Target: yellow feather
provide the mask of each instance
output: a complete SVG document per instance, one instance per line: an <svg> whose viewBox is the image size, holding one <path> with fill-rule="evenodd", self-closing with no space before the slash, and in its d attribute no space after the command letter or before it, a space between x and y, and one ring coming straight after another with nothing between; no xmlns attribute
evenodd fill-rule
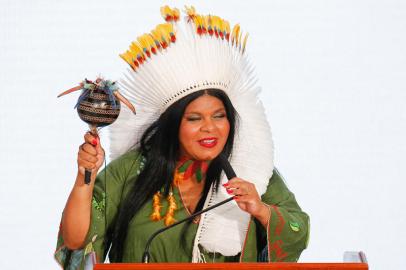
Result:
<svg viewBox="0 0 406 270"><path fill-rule="evenodd" d="M180 13L178 9L176 8L172 9L168 6L167 5L162 7L161 6L160 11L162 16L166 21L169 15L175 21L179 19L179 15Z"/></svg>
<svg viewBox="0 0 406 270"><path fill-rule="evenodd" d="M249 34L247 33L244 38L242 49L242 54L245 52L246 46L247 41Z"/></svg>
<svg viewBox="0 0 406 270"><path fill-rule="evenodd" d="M169 6L166 5L160 8L160 10L161 14L164 19L167 19L165 18L169 15L171 15L171 10Z"/></svg>
<svg viewBox="0 0 406 270"><path fill-rule="evenodd" d="M132 54L136 57L139 56L143 57L144 55L143 51L142 50L139 45L139 44L135 43L137 42L132 42L130 46L130 50Z"/></svg>
<svg viewBox="0 0 406 270"><path fill-rule="evenodd" d="M221 31L224 35L225 30L224 25L224 20L223 20L220 18L218 18L218 27L219 31Z"/></svg>
<svg viewBox="0 0 406 270"><path fill-rule="evenodd" d="M202 27L203 25L203 20L201 16L199 15L195 15L194 20L195 23L197 27Z"/></svg>
<svg viewBox="0 0 406 270"><path fill-rule="evenodd" d="M203 16L202 18L204 22L204 23L209 29L209 26L213 27L212 20L210 15L206 15L208 16Z"/></svg>
<svg viewBox="0 0 406 270"><path fill-rule="evenodd" d="M126 53L120 54L118 55L125 61L126 61L135 71L136 67L133 61L134 59L132 55L129 51L124 52Z"/></svg>
<svg viewBox="0 0 406 270"><path fill-rule="evenodd" d="M175 18L179 19L180 17L180 13L179 9L176 8L172 10L172 13Z"/></svg>
<svg viewBox="0 0 406 270"><path fill-rule="evenodd" d="M229 35L230 31L230 25L228 21L224 20L223 22L224 28L227 34L228 33Z"/></svg>
<svg viewBox="0 0 406 270"><path fill-rule="evenodd" d="M238 46L240 51L241 51L241 47L242 35L242 30L239 34L238 39Z"/></svg>
<svg viewBox="0 0 406 270"><path fill-rule="evenodd" d="M150 34L145 34L144 37L144 41L148 49L151 50L151 48L155 47L155 43L154 40Z"/></svg>
<svg viewBox="0 0 406 270"><path fill-rule="evenodd" d="M207 29L208 27L208 23L207 25L206 21L203 16L199 16L201 17L201 24L204 29Z"/></svg>
<svg viewBox="0 0 406 270"><path fill-rule="evenodd" d="M194 7L192 6L189 7L185 5L185 10L186 14L190 17L192 17L196 16L196 11Z"/></svg>
<svg viewBox="0 0 406 270"><path fill-rule="evenodd" d="M145 49L149 50L150 47L146 37L148 37L148 35L147 34L143 34L143 35L138 37L137 40L139 44L142 51L144 52L144 48Z"/></svg>
<svg viewBox="0 0 406 270"><path fill-rule="evenodd" d="M221 30L221 18L217 16L212 16L212 24L214 29L214 26L217 30Z"/></svg>
<svg viewBox="0 0 406 270"><path fill-rule="evenodd" d="M237 47L238 44L238 40L240 29L240 28L239 24L236 24L233 28L231 36L232 45L236 44Z"/></svg>
<svg viewBox="0 0 406 270"><path fill-rule="evenodd" d="M158 30L156 29L155 29L151 31L151 34L155 41L161 42L160 41L160 34Z"/></svg>
<svg viewBox="0 0 406 270"><path fill-rule="evenodd" d="M130 51L127 51L121 54L118 55L125 61L130 64L132 62L131 55L129 52Z"/></svg>
<svg viewBox="0 0 406 270"><path fill-rule="evenodd" d="M157 30L160 35L160 39L158 39L162 42L166 42L169 43L170 41L170 35L171 31L173 34L173 25L169 23L165 23L167 24L161 24L157 26Z"/></svg>

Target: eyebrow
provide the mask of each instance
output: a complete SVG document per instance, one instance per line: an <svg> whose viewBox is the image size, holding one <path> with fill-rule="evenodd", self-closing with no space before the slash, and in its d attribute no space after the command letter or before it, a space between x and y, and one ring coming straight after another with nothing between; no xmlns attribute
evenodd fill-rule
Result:
<svg viewBox="0 0 406 270"><path fill-rule="evenodd" d="M214 111L213 114L216 113L220 112L221 111L225 111L225 108L223 107L221 108L220 108ZM187 114L202 114L199 112L192 111L190 112L185 112L185 116Z"/></svg>

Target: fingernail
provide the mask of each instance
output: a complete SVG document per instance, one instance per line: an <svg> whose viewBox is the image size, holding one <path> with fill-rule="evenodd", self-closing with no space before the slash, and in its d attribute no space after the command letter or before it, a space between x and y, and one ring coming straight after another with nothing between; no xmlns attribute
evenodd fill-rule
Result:
<svg viewBox="0 0 406 270"><path fill-rule="evenodd" d="M229 186L229 183L226 183L222 185L225 187Z"/></svg>
<svg viewBox="0 0 406 270"><path fill-rule="evenodd" d="M232 190L228 189L226 189L226 190L228 194L232 194L234 192Z"/></svg>
<svg viewBox="0 0 406 270"><path fill-rule="evenodd" d="M91 143L92 143L93 146L97 146L98 142L98 140L97 139L93 139Z"/></svg>
<svg viewBox="0 0 406 270"><path fill-rule="evenodd" d="M236 196L233 197L234 200L238 200L238 197Z"/></svg>

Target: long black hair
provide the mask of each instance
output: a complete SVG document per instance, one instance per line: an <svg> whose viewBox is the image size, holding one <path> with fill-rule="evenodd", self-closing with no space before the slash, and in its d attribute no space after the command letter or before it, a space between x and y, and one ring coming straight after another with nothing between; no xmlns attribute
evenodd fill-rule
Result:
<svg viewBox="0 0 406 270"><path fill-rule="evenodd" d="M132 219L145 203L159 190L163 189L164 195L168 195L173 178L175 167L180 154L179 131L180 124L185 110L189 103L201 96L206 94L220 99L225 107L226 115L230 125L230 131L225 145L221 153L227 157L231 156L238 115L230 100L223 90L216 89L208 89L195 92L184 97L173 104L154 122L147 128L142 137L140 143L140 154L146 158L144 167L127 196L120 206L120 210L111 235L112 244L110 252L110 259L114 262L122 262L126 237L127 237L128 227ZM196 207L195 211L201 210L207 196L211 184L214 183L217 190L220 182L221 166L217 158L211 161L206 174L206 179L202 195Z"/></svg>

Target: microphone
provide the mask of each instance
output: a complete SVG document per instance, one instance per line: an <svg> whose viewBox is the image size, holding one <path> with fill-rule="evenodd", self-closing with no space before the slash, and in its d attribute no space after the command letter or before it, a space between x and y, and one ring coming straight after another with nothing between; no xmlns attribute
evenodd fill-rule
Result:
<svg viewBox="0 0 406 270"><path fill-rule="evenodd" d="M235 177L236 177L236 174L228 160L223 154L220 154L218 157L219 161L221 164L222 168L225 173L228 180L230 180Z"/></svg>
<svg viewBox="0 0 406 270"><path fill-rule="evenodd" d="M149 258L150 256L149 251L150 245L152 241L155 237L161 233L174 227L180 224L193 219L197 216L198 216L204 213L220 206L234 199L234 196L233 196L216 204L205 209L203 209L193 214L186 218L174 223L171 225L160 229L151 235L146 244L144 252L142 258L142 262L145 263L149 263ZM225 173L228 179L229 180L235 177L236 177L236 175L228 160L224 155L220 154L218 158L223 170Z"/></svg>

